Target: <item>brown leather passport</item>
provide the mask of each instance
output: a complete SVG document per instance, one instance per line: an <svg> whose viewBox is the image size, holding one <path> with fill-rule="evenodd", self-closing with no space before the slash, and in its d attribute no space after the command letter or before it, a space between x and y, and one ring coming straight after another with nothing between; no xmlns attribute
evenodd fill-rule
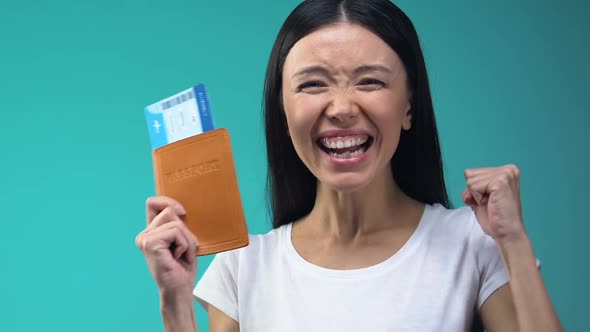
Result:
<svg viewBox="0 0 590 332"><path fill-rule="evenodd" d="M197 251L197 256L212 254L243 247L248 245L248 233L241 201L228 131L222 127L183 139L153 150L153 160L156 189L157 194L168 196L180 202L186 210L184 221L189 229L197 238L200 245Z"/></svg>

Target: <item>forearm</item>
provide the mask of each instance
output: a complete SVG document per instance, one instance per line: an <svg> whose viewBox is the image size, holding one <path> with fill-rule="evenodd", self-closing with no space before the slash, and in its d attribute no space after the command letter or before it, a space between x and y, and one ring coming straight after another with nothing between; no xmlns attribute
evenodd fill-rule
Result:
<svg viewBox="0 0 590 332"><path fill-rule="evenodd" d="M198 332L198 329L195 318L194 305L194 300L189 292L188 295L178 296L168 296L164 294L161 294L161 311L165 332Z"/></svg>
<svg viewBox="0 0 590 332"><path fill-rule="evenodd" d="M531 244L527 236L523 236L518 239L503 243L498 243L503 259L508 271L510 279L510 286L515 307L520 332L545 331L563 331L561 324L548 295L539 270L537 267L536 260Z"/></svg>

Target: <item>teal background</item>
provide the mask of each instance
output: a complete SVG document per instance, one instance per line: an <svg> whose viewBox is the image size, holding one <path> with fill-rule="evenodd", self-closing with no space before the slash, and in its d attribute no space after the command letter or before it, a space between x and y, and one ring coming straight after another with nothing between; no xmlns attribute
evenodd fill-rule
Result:
<svg viewBox="0 0 590 332"><path fill-rule="evenodd" d="M153 1L80 1L66 0L21 2L0 0L0 255L0 331L162 331L157 290L133 238L144 226L144 200L154 192L149 141L142 110L146 105L200 82L208 84L216 126L230 129L248 226L253 234L270 230L264 193L266 169L261 115L262 89L266 62L279 26L299 1ZM430 74L450 193L456 205L460 205L464 168L516 163L521 169L525 221L551 297L567 331L585 331L589 293L587 190L590 184L586 171L590 166L588 150L590 124L586 99L590 73L589 24L585 16L590 8L584 1L471 1L397 1L415 23L421 37ZM202 331L208 331L206 313L200 307L195 311ZM200 259L200 272L204 271L212 257Z"/></svg>

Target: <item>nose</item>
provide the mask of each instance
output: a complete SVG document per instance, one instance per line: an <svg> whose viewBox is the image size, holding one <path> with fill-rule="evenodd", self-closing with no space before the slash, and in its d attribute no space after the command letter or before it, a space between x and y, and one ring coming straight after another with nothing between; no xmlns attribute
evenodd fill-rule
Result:
<svg viewBox="0 0 590 332"><path fill-rule="evenodd" d="M327 107L325 114L331 120L344 124L354 121L358 117L359 109L357 104L352 97L343 93L339 93L334 95L331 101Z"/></svg>

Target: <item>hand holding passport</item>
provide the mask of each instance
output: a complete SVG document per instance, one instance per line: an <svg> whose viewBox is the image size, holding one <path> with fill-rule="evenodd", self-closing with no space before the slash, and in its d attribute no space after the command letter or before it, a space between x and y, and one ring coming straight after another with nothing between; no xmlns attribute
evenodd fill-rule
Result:
<svg viewBox="0 0 590 332"><path fill-rule="evenodd" d="M145 112L151 143L155 182L157 195L168 196L182 204L186 211L184 221L188 228L197 238L200 244L196 256L212 254L241 247L248 245L248 233L241 201L231 146L229 133L225 128L214 129L205 86L201 84L146 107Z"/></svg>

